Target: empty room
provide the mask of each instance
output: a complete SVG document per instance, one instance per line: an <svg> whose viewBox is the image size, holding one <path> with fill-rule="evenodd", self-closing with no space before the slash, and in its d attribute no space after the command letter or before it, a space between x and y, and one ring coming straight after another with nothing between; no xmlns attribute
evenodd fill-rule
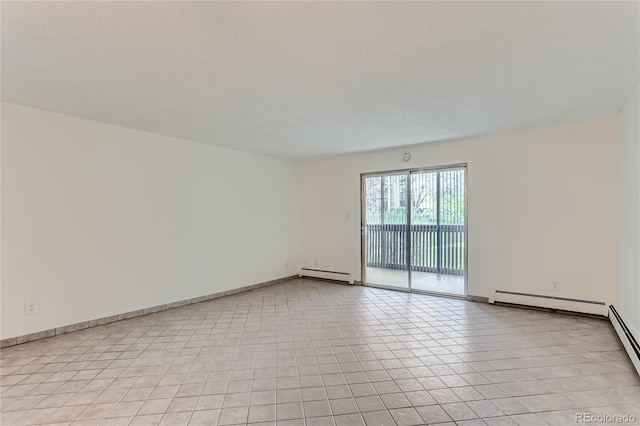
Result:
<svg viewBox="0 0 640 426"><path fill-rule="evenodd" d="M517 425L640 424L640 137L639 132L640 2L271 2L3 1L1 5L1 147L0 425Z"/></svg>

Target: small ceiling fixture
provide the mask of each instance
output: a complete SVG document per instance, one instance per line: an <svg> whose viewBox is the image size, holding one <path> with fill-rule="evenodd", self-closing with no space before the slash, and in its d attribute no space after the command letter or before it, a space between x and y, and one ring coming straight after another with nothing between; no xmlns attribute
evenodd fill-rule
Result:
<svg viewBox="0 0 640 426"><path fill-rule="evenodd" d="M404 162L408 162L411 158L411 154L408 152L403 152L401 155L401 161Z"/></svg>

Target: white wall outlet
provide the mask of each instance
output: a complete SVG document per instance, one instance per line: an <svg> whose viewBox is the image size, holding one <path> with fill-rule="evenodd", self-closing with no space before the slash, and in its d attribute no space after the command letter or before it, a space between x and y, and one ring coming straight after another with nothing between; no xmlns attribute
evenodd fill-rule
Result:
<svg viewBox="0 0 640 426"><path fill-rule="evenodd" d="M314 266L318 266L318 262L316 259L314 262Z"/></svg>
<svg viewBox="0 0 640 426"><path fill-rule="evenodd" d="M551 283L551 290L555 292L558 292L559 290L559 283L555 281Z"/></svg>
<svg viewBox="0 0 640 426"><path fill-rule="evenodd" d="M25 315L30 315L37 314L38 312L38 307L36 303L34 302L25 302L25 307L24 305L25 311Z"/></svg>
<svg viewBox="0 0 640 426"><path fill-rule="evenodd" d="M288 268L288 261L285 261L284 266L286 268Z"/></svg>

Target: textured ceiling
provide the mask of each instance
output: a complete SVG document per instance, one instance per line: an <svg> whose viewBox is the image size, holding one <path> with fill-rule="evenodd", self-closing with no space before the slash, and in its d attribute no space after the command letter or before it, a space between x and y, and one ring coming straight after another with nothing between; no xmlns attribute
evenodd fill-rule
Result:
<svg viewBox="0 0 640 426"><path fill-rule="evenodd" d="M2 100L24 105L221 146L291 158L303 158L355 152L524 128L617 113L639 76L639 2L333 2L2 2Z"/></svg>

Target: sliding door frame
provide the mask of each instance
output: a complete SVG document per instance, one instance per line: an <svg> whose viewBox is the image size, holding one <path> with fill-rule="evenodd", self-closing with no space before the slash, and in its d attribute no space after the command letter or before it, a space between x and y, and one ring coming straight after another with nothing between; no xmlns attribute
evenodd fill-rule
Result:
<svg viewBox="0 0 640 426"><path fill-rule="evenodd" d="M447 165L391 170L365 173L361 173L360 177L361 211L360 219L361 249L361 285L406 292L411 292L465 299L468 293L468 176L468 167L466 162ZM449 170L464 170L464 277L464 295L458 295L447 293L423 290L412 289L411 246L412 204L412 197L411 178L413 174L443 171ZM366 204L365 179L370 177L394 175L407 175L407 213L406 262L408 270L408 289L397 287L367 283L366 270Z"/></svg>

